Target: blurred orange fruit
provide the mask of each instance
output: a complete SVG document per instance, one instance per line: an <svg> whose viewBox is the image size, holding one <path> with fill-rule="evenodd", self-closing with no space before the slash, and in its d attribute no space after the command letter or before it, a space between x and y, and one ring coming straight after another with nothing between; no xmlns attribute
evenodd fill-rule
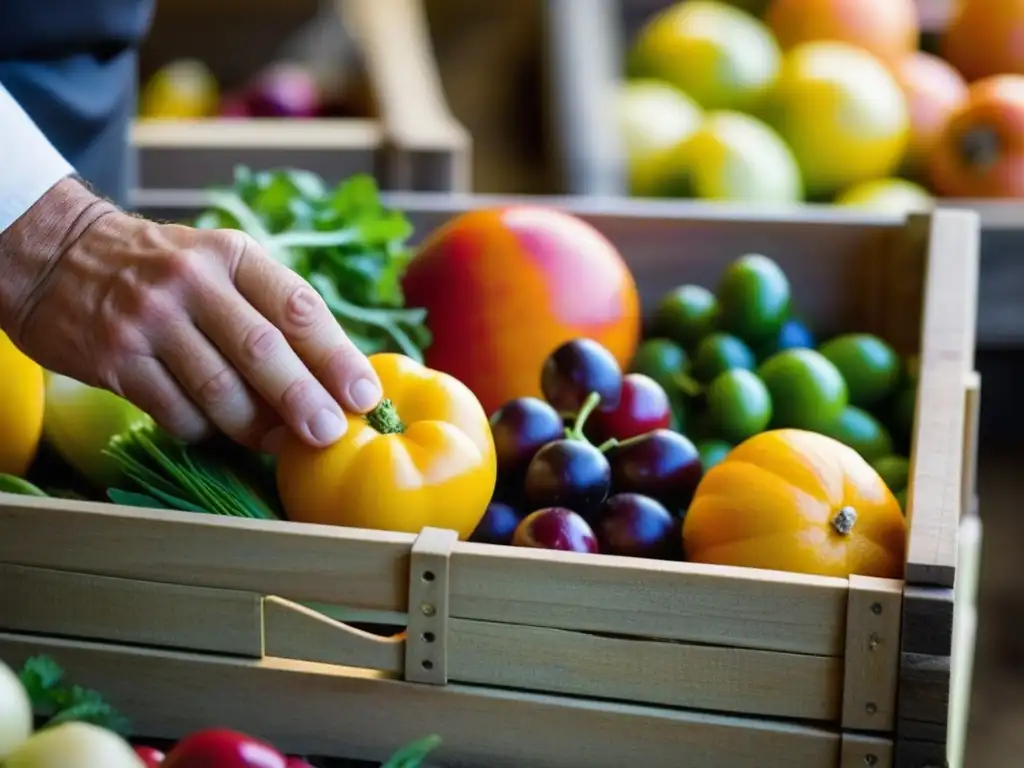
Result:
<svg viewBox="0 0 1024 768"><path fill-rule="evenodd" d="M900 61L894 72L907 100L910 122L910 137L904 164L909 172L916 174L923 168L946 123L955 110L967 100L968 87L963 78L950 64L938 57L921 51L914 53Z"/></svg>
<svg viewBox="0 0 1024 768"><path fill-rule="evenodd" d="M933 153L929 164L932 184L941 195L953 197L1004 198L1024 197L1024 76L1011 74L994 76L977 81L970 86L966 102L955 112L947 124Z"/></svg>
<svg viewBox="0 0 1024 768"><path fill-rule="evenodd" d="M548 207L514 205L470 211L454 218L426 238L402 279L408 305L427 308L427 325L434 337L424 356L428 367L456 376L474 392L489 415L510 399L526 396L541 397L540 374L545 358L565 341L588 336L607 348L625 369L633 358L640 335L640 301L634 278L615 246L583 219Z"/></svg>
<svg viewBox="0 0 1024 768"><path fill-rule="evenodd" d="M766 13L765 19L784 51L805 42L824 40L846 42L863 48L892 65L917 48L920 34L917 10L914 0L773 0Z"/></svg>
<svg viewBox="0 0 1024 768"><path fill-rule="evenodd" d="M970 81L999 74L1024 74L1024 0L961 0L943 36L941 47L942 55Z"/></svg>

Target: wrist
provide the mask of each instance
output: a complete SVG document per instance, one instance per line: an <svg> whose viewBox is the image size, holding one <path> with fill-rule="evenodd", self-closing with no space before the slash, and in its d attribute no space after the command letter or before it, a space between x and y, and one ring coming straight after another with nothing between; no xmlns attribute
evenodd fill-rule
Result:
<svg viewBox="0 0 1024 768"><path fill-rule="evenodd" d="M0 326L16 343L27 312L34 303L32 299L45 284L50 273L62 256L96 220L117 209L110 203L97 196L74 178L66 177L55 184L22 216L0 235Z"/></svg>

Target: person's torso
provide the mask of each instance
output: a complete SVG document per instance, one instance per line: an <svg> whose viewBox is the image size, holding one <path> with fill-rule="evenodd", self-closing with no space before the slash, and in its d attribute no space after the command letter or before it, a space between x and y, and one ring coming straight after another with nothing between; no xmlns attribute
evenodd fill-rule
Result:
<svg viewBox="0 0 1024 768"><path fill-rule="evenodd" d="M135 103L137 51L149 25L156 0L0 0L0 81L85 179L97 187L99 191L123 203L128 184L127 131Z"/></svg>

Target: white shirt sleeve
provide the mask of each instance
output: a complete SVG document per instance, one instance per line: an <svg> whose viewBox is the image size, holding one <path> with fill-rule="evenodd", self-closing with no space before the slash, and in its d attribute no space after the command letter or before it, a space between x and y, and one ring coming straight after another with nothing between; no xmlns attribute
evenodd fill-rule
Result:
<svg viewBox="0 0 1024 768"><path fill-rule="evenodd" d="M74 168L53 146L4 87L0 83L0 233L6 230L46 193L58 181L74 172Z"/></svg>

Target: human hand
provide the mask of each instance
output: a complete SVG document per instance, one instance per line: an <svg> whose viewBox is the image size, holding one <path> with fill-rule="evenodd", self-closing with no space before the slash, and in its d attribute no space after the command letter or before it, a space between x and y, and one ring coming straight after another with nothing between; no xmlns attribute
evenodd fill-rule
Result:
<svg viewBox="0 0 1024 768"><path fill-rule="evenodd" d="M168 431L186 440L198 440L216 428L249 448L274 451L289 428L312 446L335 443L348 426L341 409L365 413L381 400L380 380L364 355L353 345L319 296L301 277L272 259L246 234L232 230L199 230L179 225L159 224L124 213L71 179L64 179L0 237L0 326L20 348L44 367L120 394L143 409Z"/></svg>

